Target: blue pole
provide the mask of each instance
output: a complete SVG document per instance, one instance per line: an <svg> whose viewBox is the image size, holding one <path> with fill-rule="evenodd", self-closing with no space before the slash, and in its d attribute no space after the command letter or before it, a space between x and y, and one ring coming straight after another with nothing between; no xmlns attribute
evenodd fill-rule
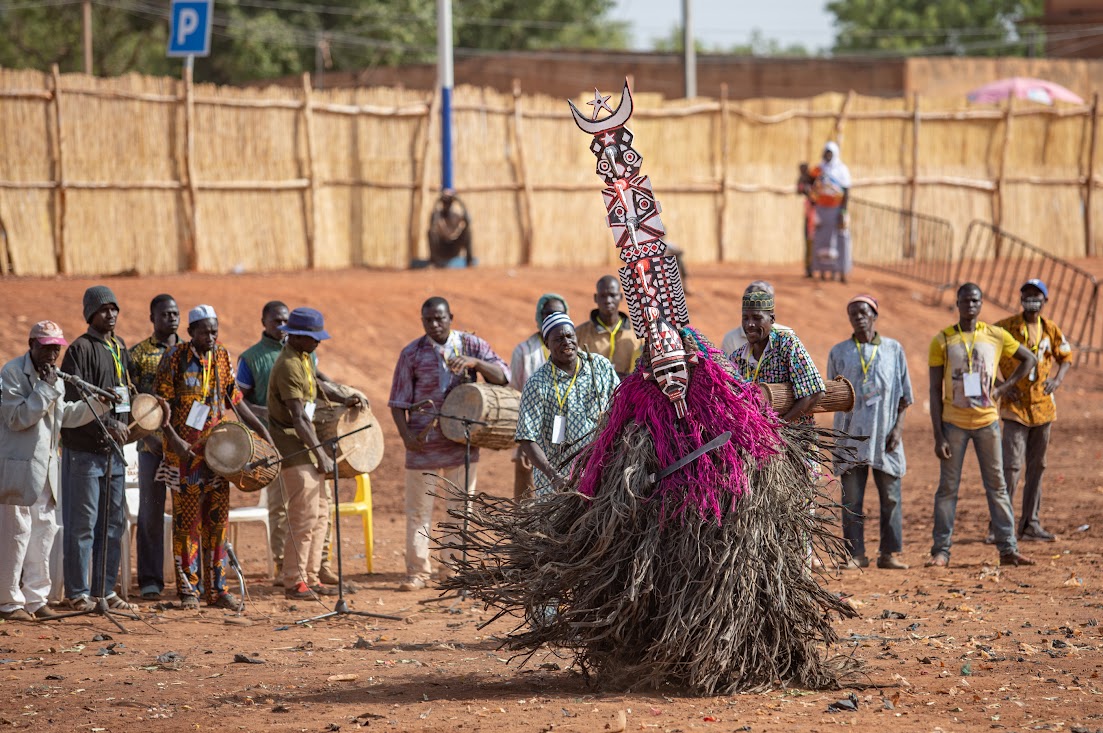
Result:
<svg viewBox="0 0 1103 733"><path fill-rule="evenodd" d="M454 83L453 72L453 37L451 0L437 0L438 30L438 74L441 92L441 189L453 189L452 122L452 92Z"/></svg>

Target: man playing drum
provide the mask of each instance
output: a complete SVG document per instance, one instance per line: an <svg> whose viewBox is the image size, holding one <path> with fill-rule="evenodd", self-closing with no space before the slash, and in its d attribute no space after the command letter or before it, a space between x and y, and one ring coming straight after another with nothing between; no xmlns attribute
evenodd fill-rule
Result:
<svg viewBox="0 0 1103 733"><path fill-rule="evenodd" d="M575 455L592 440L597 422L609 404L613 391L620 381L612 363L601 355L585 352L580 353L575 328L566 314L552 312L542 322L542 336L549 350L550 358L527 382L523 391L515 436L523 452L535 466L534 478L537 497L562 487L570 468L561 464L568 455Z"/></svg>
<svg viewBox="0 0 1103 733"><path fill-rule="evenodd" d="M463 486L465 446L443 436L436 417L411 407L424 404L430 411L438 412L450 391L460 384L475 381L480 374L490 384L507 385L510 375L509 368L484 340L469 333L452 330L452 316L448 302L442 297L431 297L421 307L421 319L425 334L404 348L396 365L388 404L400 436L406 447L406 580L398 586L400 591L412 591L424 588L431 575L429 544L434 501L432 484L423 473L434 473L459 486ZM466 488L468 494L474 493L479 449L473 446L471 453L470 480Z"/></svg>
<svg viewBox="0 0 1103 733"><path fill-rule="evenodd" d="M321 312L310 308L295 308L280 330L288 336L286 342L272 367L268 382L267 404L276 447L285 459L281 466L280 478L286 502L289 534L285 548L282 572L286 597L290 599L306 599L315 595L336 595L337 589L322 583L318 576L330 515L330 498L325 486L325 478L332 475L335 468L332 458L319 443L312 423L319 391L334 403L367 406L360 395L343 396L328 382L319 379L312 355L322 340L329 339Z"/></svg>
<svg viewBox="0 0 1103 733"><path fill-rule="evenodd" d="M165 399L171 408L171 417L163 436L164 461L157 474L173 491L173 548L177 566L177 591L184 609L199 609L200 557L202 551L202 584L208 606L240 611L243 605L226 589L226 547L229 506L229 483L210 469L202 457L212 428L225 420L234 420L235 410L245 424L271 443L268 430L244 403L236 383L228 350L217 341L219 327L216 313L210 305L199 305L188 313L188 333L191 340L172 347L161 360L154 383L155 394Z"/></svg>

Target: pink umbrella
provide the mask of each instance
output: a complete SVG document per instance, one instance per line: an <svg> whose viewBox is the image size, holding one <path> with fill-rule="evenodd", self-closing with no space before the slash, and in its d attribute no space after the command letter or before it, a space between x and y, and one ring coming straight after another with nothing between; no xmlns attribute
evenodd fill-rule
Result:
<svg viewBox="0 0 1103 733"><path fill-rule="evenodd" d="M970 102L981 103L997 103L1012 97L1030 100L1051 106L1055 100L1079 104L1085 104L1083 99L1063 86L1046 80L1023 77L1013 77L998 80L975 89L968 93L967 97Z"/></svg>

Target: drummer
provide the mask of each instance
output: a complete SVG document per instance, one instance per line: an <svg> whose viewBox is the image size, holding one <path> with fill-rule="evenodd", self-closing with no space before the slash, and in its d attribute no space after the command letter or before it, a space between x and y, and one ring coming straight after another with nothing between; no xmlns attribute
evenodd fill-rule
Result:
<svg viewBox="0 0 1103 733"><path fill-rule="evenodd" d="M776 328L774 320L774 296L772 292L747 290L742 298L742 328L747 340L728 356L743 380L758 383L790 384L793 390L794 400L792 407L781 416L784 421L805 424L813 424L811 411L825 394L825 384L812 359L793 330Z"/></svg>
<svg viewBox="0 0 1103 733"><path fill-rule="evenodd" d="M406 578L397 589L401 591L412 591L425 588L431 573L429 548L435 486L424 474L436 474L458 486L463 486L465 445L450 440L444 436L435 417L428 413L439 410L448 394L458 385L476 381L478 374L490 384L507 385L510 375L509 368L486 341L472 334L451 329L453 317L447 299L432 296L421 307L421 321L425 334L404 348L396 365L388 404L400 436L406 447L405 473L406 541ZM479 452L477 447L472 447L468 494L475 491ZM425 404L426 412L417 408Z"/></svg>
<svg viewBox="0 0 1103 733"><path fill-rule="evenodd" d="M279 479L287 506L288 534L282 570L286 599L307 599L316 595L337 595L337 588L322 583L318 575L330 514L330 496L325 487L325 477L333 475L335 466L330 455L319 444L312 421L319 392L334 403L367 408L367 400L358 394L345 397L330 383L319 379L313 355L322 340L329 339L322 314L311 308L299 307L290 312L287 322L279 328L288 337L270 372L267 393L268 418L276 440L276 447L284 458Z"/></svg>
<svg viewBox="0 0 1103 733"><path fill-rule="evenodd" d="M157 474L173 490L173 547L177 568L177 590L183 609L199 609L200 552L202 552L202 582L208 606L240 611L243 605L226 588L226 547L229 506L229 484L225 479L213 473L203 459L204 447L212 429L224 420L235 420L235 410L242 422L271 442L268 430L244 402L235 381L229 353L217 340L219 329L217 315L210 305L199 305L189 312L187 329L190 340L172 347L160 361L154 383L154 392L169 403L172 415L163 435L164 460Z"/></svg>

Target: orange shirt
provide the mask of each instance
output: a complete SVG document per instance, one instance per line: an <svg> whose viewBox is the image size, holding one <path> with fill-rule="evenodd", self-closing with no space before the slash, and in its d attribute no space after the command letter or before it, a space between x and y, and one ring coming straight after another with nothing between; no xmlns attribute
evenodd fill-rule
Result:
<svg viewBox="0 0 1103 733"><path fill-rule="evenodd" d="M1003 419L1012 420L1027 426L1037 426L1052 422L1057 414L1053 394L1045 395L1044 386L1053 369L1054 363L1063 364L1072 358L1071 347L1055 323L1039 316L1039 323L1032 326L1027 324L1021 313L1000 321L996 325L1002 328L1036 355L1038 362L1034 370L1017 384L1021 397L1017 402L1011 402L1006 399L1001 401L1000 414ZM1000 359L1000 374L1005 378L1009 377L1019 365L1019 360L1008 355Z"/></svg>
<svg viewBox="0 0 1103 733"><path fill-rule="evenodd" d="M823 177L821 166L817 165L811 168L809 173L813 178L812 195L817 206L832 207L837 207L842 205L844 198L844 191L832 182Z"/></svg>

